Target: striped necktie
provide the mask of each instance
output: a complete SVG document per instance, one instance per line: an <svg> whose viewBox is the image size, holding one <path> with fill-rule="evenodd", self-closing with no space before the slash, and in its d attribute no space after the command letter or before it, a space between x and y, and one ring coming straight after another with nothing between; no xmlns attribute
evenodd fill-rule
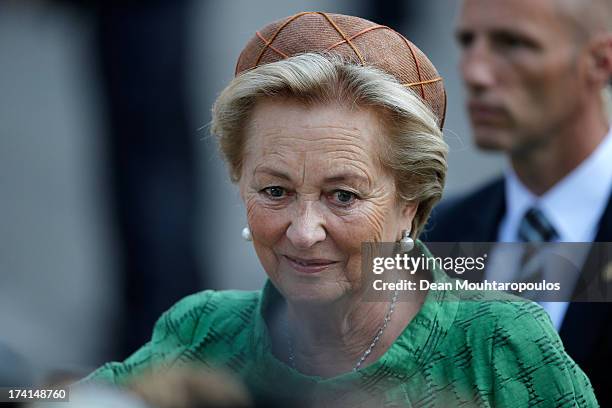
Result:
<svg viewBox="0 0 612 408"><path fill-rule="evenodd" d="M518 235L519 239L524 242L531 242L535 243L540 242L550 242L559 238L558 234L555 229L546 217L542 211L537 208L533 207L527 211L519 226Z"/></svg>
<svg viewBox="0 0 612 408"><path fill-rule="evenodd" d="M540 261L538 263L538 252L542 243L554 241L558 239L559 235L542 211L537 208L533 207L526 212L519 226L518 235L519 239L524 243L524 252L521 258L517 282L533 282L531 283L541 282L543 278L543 269ZM523 293L523 296L531 297L527 293Z"/></svg>

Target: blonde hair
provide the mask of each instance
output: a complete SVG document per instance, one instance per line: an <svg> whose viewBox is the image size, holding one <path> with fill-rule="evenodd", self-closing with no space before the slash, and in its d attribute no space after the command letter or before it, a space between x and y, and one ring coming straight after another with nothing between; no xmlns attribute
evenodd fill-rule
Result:
<svg viewBox="0 0 612 408"><path fill-rule="evenodd" d="M411 235L416 238L424 226L432 208L442 196L447 168L447 146L443 139L436 117L420 98L409 89L403 86L393 77L373 67L357 65L337 56L307 53L257 67L234 78L218 97L213 107L211 132L218 137L221 151L229 167L230 177L234 183L240 180L245 141L244 131L247 127L250 114L259 99L276 97L289 98L309 105L334 101L350 105L375 109L379 114L386 132L386 139L380 161L395 177L399 199L419 204L413 223Z"/></svg>

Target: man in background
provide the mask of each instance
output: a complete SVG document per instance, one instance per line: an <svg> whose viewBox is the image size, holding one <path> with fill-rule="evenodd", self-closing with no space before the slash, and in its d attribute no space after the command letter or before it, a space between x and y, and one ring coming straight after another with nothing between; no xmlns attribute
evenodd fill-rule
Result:
<svg viewBox="0 0 612 408"><path fill-rule="evenodd" d="M434 211L426 240L432 242L510 242L533 241L578 242L612 242L612 144L604 92L612 74L612 2L608 0L514 0L510 1L464 0L458 22L457 37L461 50L461 71L467 90L467 106L476 144L482 149L503 152L510 162L504 175L465 197L445 202ZM612 395L609 385L608 365L612 358L612 310L610 303L579 303L555 302L545 306L560 334L567 352L589 376L601 406L612 406Z"/></svg>

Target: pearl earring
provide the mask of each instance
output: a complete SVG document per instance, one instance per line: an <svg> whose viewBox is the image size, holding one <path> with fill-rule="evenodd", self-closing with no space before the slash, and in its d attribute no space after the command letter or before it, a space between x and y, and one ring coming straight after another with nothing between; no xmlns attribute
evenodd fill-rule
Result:
<svg viewBox="0 0 612 408"><path fill-rule="evenodd" d="M411 251L414 247L414 241L410 236L410 230L403 230L402 233L402 237L399 242L400 244L400 250L402 253L406 253Z"/></svg>
<svg viewBox="0 0 612 408"><path fill-rule="evenodd" d="M252 235L249 227L248 226L243 228L241 233L242 237L245 241L252 241Z"/></svg>

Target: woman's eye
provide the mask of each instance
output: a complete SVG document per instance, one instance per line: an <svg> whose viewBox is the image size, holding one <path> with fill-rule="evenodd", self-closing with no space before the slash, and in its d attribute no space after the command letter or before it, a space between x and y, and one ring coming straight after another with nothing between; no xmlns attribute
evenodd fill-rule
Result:
<svg viewBox="0 0 612 408"><path fill-rule="evenodd" d="M286 193L285 189L281 187L275 186L271 187L268 187L263 189L262 191L268 196L274 199L282 198Z"/></svg>
<svg viewBox="0 0 612 408"><path fill-rule="evenodd" d="M342 206L347 206L351 205L357 198L357 195L351 192L344 190L337 190L332 193L332 197L335 202Z"/></svg>

